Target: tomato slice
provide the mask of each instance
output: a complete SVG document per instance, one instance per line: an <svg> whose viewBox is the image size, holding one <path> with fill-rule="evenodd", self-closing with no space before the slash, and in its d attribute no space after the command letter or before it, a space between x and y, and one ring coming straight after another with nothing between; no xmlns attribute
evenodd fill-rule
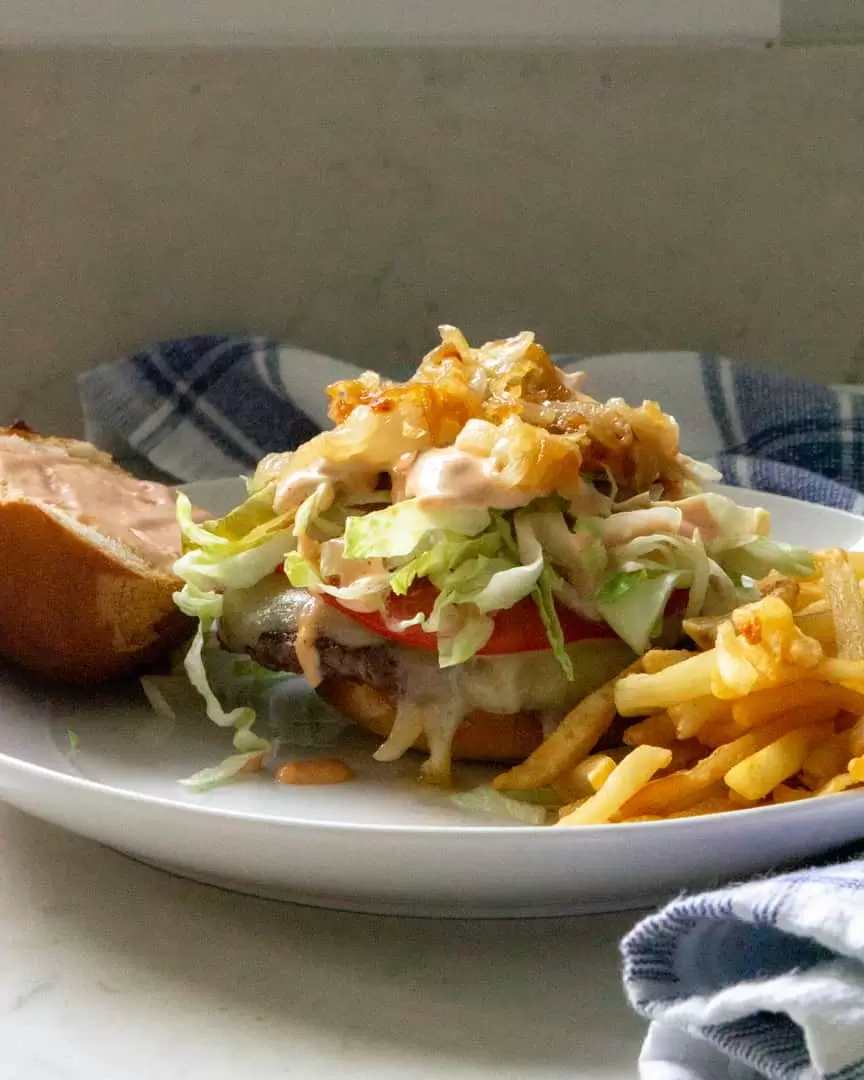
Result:
<svg viewBox="0 0 864 1080"><path fill-rule="evenodd" d="M430 614L439 591L429 582L422 580L414 583L406 596L391 595L387 605L387 620L378 612L359 612L348 609L335 598L322 593L321 599L376 634L398 642L404 646L437 651L437 636L415 625L401 631L392 628L387 622L407 621L419 613ZM491 638L479 652L488 656L549 649L549 642L536 604L532 598L527 597L510 608L492 615L495 625ZM588 639L615 638L616 634L606 623L589 621L563 605L556 605L565 643L570 643Z"/></svg>

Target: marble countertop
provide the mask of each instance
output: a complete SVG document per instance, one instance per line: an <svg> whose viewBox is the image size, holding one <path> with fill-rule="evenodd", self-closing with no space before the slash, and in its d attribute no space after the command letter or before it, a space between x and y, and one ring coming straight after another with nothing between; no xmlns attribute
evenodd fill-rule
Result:
<svg viewBox="0 0 864 1080"><path fill-rule="evenodd" d="M426 921L353 915L273 903L196 885L159 872L0 804L0 942L0 1038L3 1080L237 1080L237 1076L285 1080L350 1075L353 1080L588 1080L632 1079L643 1028L623 1002L617 966L617 941L635 920L635 914L515 922Z"/></svg>

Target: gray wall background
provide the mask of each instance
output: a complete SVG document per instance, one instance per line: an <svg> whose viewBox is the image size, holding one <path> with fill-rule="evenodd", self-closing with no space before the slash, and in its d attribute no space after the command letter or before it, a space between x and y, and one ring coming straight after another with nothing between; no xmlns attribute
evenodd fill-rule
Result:
<svg viewBox="0 0 864 1080"><path fill-rule="evenodd" d="M437 322L455 322L477 339L532 327L551 349L591 352L659 348L711 349L826 381L858 381L864 374L864 52L858 49L658 48L588 49L84 49L0 49L0 422L18 415L51 432L80 429L74 375L158 338L207 331L267 334L385 370L406 370L433 341Z"/></svg>

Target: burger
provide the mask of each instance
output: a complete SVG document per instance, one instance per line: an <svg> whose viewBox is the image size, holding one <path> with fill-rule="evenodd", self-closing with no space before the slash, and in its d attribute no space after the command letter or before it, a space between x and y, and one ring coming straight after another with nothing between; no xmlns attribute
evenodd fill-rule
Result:
<svg viewBox="0 0 864 1080"><path fill-rule="evenodd" d="M173 570L186 583L175 599L182 611L200 620L185 666L216 724L234 727L235 754L222 766L222 776L242 769L270 743L254 731L255 713L245 705L226 712L210 685L202 655L209 640L272 671L302 674L328 703L381 738L374 757L389 762L414 749L426 754L421 773L429 781L446 784L453 759L517 762L530 755L576 703L652 646L680 638L682 617L723 613L752 597L752 582L772 568L794 574L802 554L769 538L769 515L702 488L720 474L680 452L678 424L654 402L597 401L583 391L583 377L559 369L529 331L473 348L455 327L443 326L440 340L406 383L394 382L372 372L328 387L332 426L295 450L266 456L247 483L248 498L223 519L197 523L182 495L177 506L185 550Z"/></svg>

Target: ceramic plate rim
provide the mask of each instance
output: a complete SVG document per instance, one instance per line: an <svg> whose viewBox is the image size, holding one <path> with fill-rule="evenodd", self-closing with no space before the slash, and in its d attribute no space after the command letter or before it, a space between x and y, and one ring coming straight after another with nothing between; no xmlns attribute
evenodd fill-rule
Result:
<svg viewBox="0 0 864 1080"><path fill-rule="evenodd" d="M691 818L581 826L577 829L555 829L548 826L516 825L463 825L386 824L345 821L316 821L291 817L279 817L241 810L190 804L113 786L83 777L70 775L0 752L0 767L37 777L49 783L87 790L96 795L118 797L124 801L197 816L221 818L274 828L294 827L332 832L351 831L366 833L420 833L447 836L470 834L512 838L516 836L581 837L609 836L648 829L678 831L696 821L708 829L729 821L726 813ZM803 805L811 808L816 804L808 800L737 810L735 820L749 820L755 813L763 820L770 814L776 817L799 815ZM849 799L864 796L864 790L837 792L838 797ZM558 844L564 841L545 841Z"/></svg>

